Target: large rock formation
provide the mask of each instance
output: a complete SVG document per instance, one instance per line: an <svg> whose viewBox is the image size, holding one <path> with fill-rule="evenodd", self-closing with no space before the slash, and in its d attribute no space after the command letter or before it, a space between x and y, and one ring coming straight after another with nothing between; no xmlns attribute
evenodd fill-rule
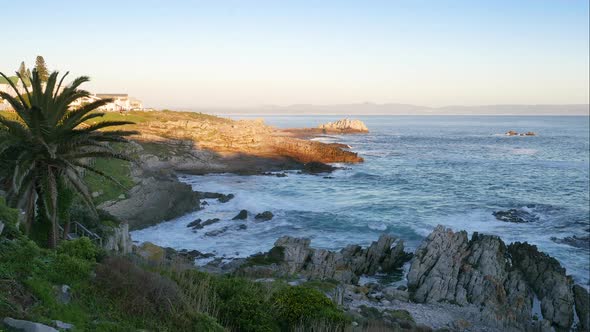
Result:
<svg viewBox="0 0 590 332"><path fill-rule="evenodd" d="M573 322L573 305L572 280L565 275L565 271L556 260L538 251L536 247L528 244L515 243L507 247L499 237L474 233L470 241L465 231L456 232L439 225L424 241L416 252L408 274L408 285L414 301L421 303L430 303L447 302L461 305L474 304L481 307L481 320L487 324L494 323L498 328L513 329L531 328L533 295L540 299L543 318L560 329L569 329Z"/></svg>
<svg viewBox="0 0 590 332"><path fill-rule="evenodd" d="M573 289L575 304L576 313L579 319L579 330L584 331L590 331L590 295L586 289L579 285L574 285Z"/></svg>
<svg viewBox="0 0 590 332"><path fill-rule="evenodd" d="M147 227L182 215L200 208L197 193L193 192L191 186L174 179L150 177L143 179L127 193L127 198L119 201L111 201L103 203L98 207L108 212L117 218L126 221L129 225L130 229L137 229Z"/></svg>
<svg viewBox="0 0 590 332"><path fill-rule="evenodd" d="M372 275L378 272L389 272L396 268L400 267L409 259L410 255L404 252L403 241L389 235L384 234L367 248L363 248L357 245L350 245L338 252L311 248L309 239L285 236L278 239L273 249L267 253L250 260L254 263L261 262L272 263L266 265L246 264L239 272L246 275L256 275L262 273L268 275L291 275L298 274L309 279L317 279L321 280L330 279L339 281L343 283L357 283L360 275Z"/></svg>
<svg viewBox="0 0 590 332"><path fill-rule="evenodd" d="M570 277L566 276L566 272L557 260L538 250L536 246L525 243L516 242L509 246L509 251L511 255L513 265L524 273L524 277L541 301L541 310L544 318L551 321L561 328L567 329L573 324L574 310L574 298L572 289L573 281Z"/></svg>
<svg viewBox="0 0 590 332"><path fill-rule="evenodd" d="M113 227L110 231L108 236L103 239L103 248L107 250L112 251L116 253L125 255L131 253L133 245L129 232L129 225L124 222L117 227Z"/></svg>
<svg viewBox="0 0 590 332"><path fill-rule="evenodd" d="M366 125L362 121L354 119L353 120L349 119L343 119L321 125L317 127L328 132L335 132L352 133L356 132L361 133L365 133L369 131Z"/></svg>

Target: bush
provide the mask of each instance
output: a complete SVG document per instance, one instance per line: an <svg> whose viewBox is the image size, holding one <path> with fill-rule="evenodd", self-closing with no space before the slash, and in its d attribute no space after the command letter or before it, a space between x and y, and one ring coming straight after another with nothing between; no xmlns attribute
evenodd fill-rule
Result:
<svg viewBox="0 0 590 332"><path fill-rule="evenodd" d="M17 209L13 209L7 206L6 202L4 198L0 196L0 222L4 223L4 229L0 235L0 236L12 238L17 237L20 233L17 228L18 218L19 213Z"/></svg>
<svg viewBox="0 0 590 332"><path fill-rule="evenodd" d="M81 238L69 241L63 241L58 245L57 252L63 254L80 259L95 262L99 254L100 250L95 246L89 238L85 237L81 237Z"/></svg>
<svg viewBox="0 0 590 332"><path fill-rule="evenodd" d="M274 294L272 301L276 317L280 321L285 322L290 327L299 325L310 326L317 322L328 323L334 325L339 325L343 327L348 322L348 318L339 310L336 305L321 292L315 289L305 287L297 286L283 289Z"/></svg>
<svg viewBox="0 0 590 332"><path fill-rule="evenodd" d="M144 317L156 316L164 318L174 312L176 308L182 306L182 298L178 287L173 281L168 278L155 273L144 270L133 264L130 260L120 257L109 257L101 264L96 268L96 278L97 286L105 292L109 297L115 300L126 314L133 315L138 315Z"/></svg>
<svg viewBox="0 0 590 332"><path fill-rule="evenodd" d="M93 264L89 261L63 254L57 253L49 264L48 279L51 281L60 284L70 284L81 281L88 278L93 266Z"/></svg>
<svg viewBox="0 0 590 332"><path fill-rule="evenodd" d="M274 321L268 302L268 293L264 286L260 284L240 278L232 277L222 277L217 280L216 289L217 295L219 299L217 307L219 311L219 320L225 325L236 331L254 331L258 332L275 331L279 328Z"/></svg>
<svg viewBox="0 0 590 332"><path fill-rule="evenodd" d="M41 253L41 249L32 241L24 237L20 237L14 240L0 239L0 278L7 279L14 279L21 280L26 278L41 269L42 262L40 262L39 257Z"/></svg>

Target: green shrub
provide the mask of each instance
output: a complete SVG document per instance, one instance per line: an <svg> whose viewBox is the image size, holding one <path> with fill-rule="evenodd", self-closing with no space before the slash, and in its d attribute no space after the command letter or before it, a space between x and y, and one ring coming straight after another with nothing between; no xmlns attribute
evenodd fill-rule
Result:
<svg viewBox="0 0 590 332"><path fill-rule="evenodd" d="M17 209L13 209L7 206L6 202L4 198L0 196L0 222L4 223L4 229L0 235L0 236L12 238L17 237L20 233L17 228L18 220L18 216L19 214Z"/></svg>
<svg viewBox="0 0 590 332"><path fill-rule="evenodd" d="M145 270L134 264L128 259L121 257L110 257L96 267L96 282L98 287L103 290L106 296L115 300L119 306L126 314L144 317L157 316L162 318L166 317L183 305L181 294L178 287L172 280L159 274Z"/></svg>
<svg viewBox="0 0 590 332"><path fill-rule="evenodd" d="M343 326L348 322L348 318L338 309L336 305L321 292L315 289L305 287L297 286L283 289L274 294L272 299L276 317L280 321L286 323L290 327L301 325L310 326L317 322L324 322Z"/></svg>
<svg viewBox="0 0 590 332"><path fill-rule="evenodd" d="M24 237L20 237L14 240L0 239L0 277L4 279L17 279L21 280L42 269L43 262L40 261L39 257L42 251L34 242Z"/></svg>
<svg viewBox="0 0 590 332"><path fill-rule="evenodd" d="M275 331L279 328L274 321L271 310L269 310L268 293L263 285L245 279L233 277L222 277L217 280L216 289L218 300L219 319L224 325L236 331Z"/></svg>
<svg viewBox="0 0 590 332"><path fill-rule="evenodd" d="M63 254L80 259L94 262L98 256L100 251L92 242L89 238L85 237L81 237L81 238L69 241L63 241L58 245L57 252Z"/></svg>
<svg viewBox="0 0 590 332"><path fill-rule="evenodd" d="M91 262L65 254L57 253L50 262L49 265L47 277L52 282L60 284L72 284L84 280L88 278L93 266Z"/></svg>

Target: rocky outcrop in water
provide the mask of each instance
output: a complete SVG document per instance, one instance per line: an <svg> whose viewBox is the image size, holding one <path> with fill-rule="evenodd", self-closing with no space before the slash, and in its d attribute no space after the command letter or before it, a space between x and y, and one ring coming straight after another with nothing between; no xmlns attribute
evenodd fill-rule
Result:
<svg viewBox="0 0 590 332"><path fill-rule="evenodd" d="M551 240L557 243L564 244L574 247L579 248L586 249L590 250L590 235L586 236L579 236L573 235L575 236L562 238L551 237Z"/></svg>
<svg viewBox="0 0 590 332"><path fill-rule="evenodd" d="M328 132L339 132L352 133L356 132L361 133L365 133L369 131L366 125L362 121L353 119L354 120L348 119L344 119L324 124L317 127Z"/></svg>
<svg viewBox="0 0 590 332"><path fill-rule="evenodd" d="M199 209L199 197L197 193L193 192L191 186L171 178L163 178L149 177L143 179L127 193L127 198L117 201L109 201L102 204L99 207L119 219L127 222L131 230L147 227L185 214L192 211Z"/></svg>
<svg viewBox="0 0 590 332"><path fill-rule="evenodd" d="M255 220L260 221L267 221L272 220L274 216L272 212L268 211L263 211L265 212L260 213L255 216Z"/></svg>
<svg viewBox="0 0 590 332"><path fill-rule="evenodd" d="M439 225L417 249L408 274L408 285L414 301L421 303L447 302L461 305L474 304L481 307L481 320L487 324L494 323L498 328L515 329L531 328L533 295L540 299L543 318L561 329L569 329L573 322L574 303L571 278L565 275L565 270L556 260L541 252L534 246L524 243L514 243L507 247L499 237L474 233L470 241L465 231L456 232Z"/></svg>
<svg viewBox="0 0 590 332"><path fill-rule="evenodd" d="M535 222L539 220L539 217L527 211L519 209L511 209L504 211L497 211L492 213L495 218L500 221L516 223L524 223Z"/></svg>
<svg viewBox="0 0 590 332"><path fill-rule="evenodd" d="M506 136L536 136L536 133L531 131L529 131L525 133L519 133L513 130L511 130L505 133Z"/></svg>
<svg viewBox="0 0 590 332"><path fill-rule="evenodd" d="M409 258L409 254L404 252L403 241L392 236L384 234L367 248L356 245L350 245L338 252L321 249L310 248L310 240L305 238L295 238L287 236L282 237L277 240L273 249L267 253L254 258L241 269L240 274L253 276L262 273L264 277L274 275L291 275L298 274L308 279L315 279L319 280L332 279L344 283L357 283L360 275L373 275L378 272L389 272L402 266ZM267 264L256 264L262 262Z"/></svg>
<svg viewBox="0 0 590 332"><path fill-rule="evenodd" d="M246 210L241 210L237 215L232 218L232 220L246 220L248 217L248 211Z"/></svg>

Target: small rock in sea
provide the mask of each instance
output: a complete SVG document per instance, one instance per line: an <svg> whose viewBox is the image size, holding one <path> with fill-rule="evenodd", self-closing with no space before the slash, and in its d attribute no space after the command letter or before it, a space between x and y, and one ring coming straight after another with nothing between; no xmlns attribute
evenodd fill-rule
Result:
<svg viewBox="0 0 590 332"><path fill-rule="evenodd" d="M504 211L496 211L492 213L495 218L500 221L518 223L524 223L535 222L539 220L539 218L529 212L522 210L512 209Z"/></svg>
<svg viewBox="0 0 590 332"><path fill-rule="evenodd" d="M199 229L203 228L203 225L201 225L202 220L201 219L197 219L189 223L186 227L192 228L195 229Z"/></svg>
<svg viewBox="0 0 590 332"><path fill-rule="evenodd" d="M332 179L335 177L329 176L325 176L322 178L327 179Z"/></svg>
<svg viewBox="0 0 590 332"><path fill-rule="evenodd" d="M324 163L318 162L309 162L303 165L303 173L312 174L325 173L329 173L335 170L336 168L330 165Z"/></svg>
<svg viewBox="0 0 590 332"><path fill-rule="evenodd" d="M248 211L246 210L241 210L236 216L231 219L234 220L243 220L247 219L248 215Z"/></svg>
<svg viewBox="0 0 590 332"><path fill-rule="evenodd" d="M201 204L203 206L209 205L210 204L206 201L202 201Z"/></svg>
<svg viewBox="0 0 590 332"><path fill-rule="evenodd" d="M237 229L239 230L243 230L247 229L247 225L245 224L240 224Z"/></svg>
<svg viewBox="0 0 590 332"><path fill-rule="evenodd" d="M210 237L217 236L227 231L229 228L230 227L226 226L225 227L215 230L208 232L205 233L205 235Z"/></svg>
<svg viewBox="0 0 590 332"><path fill-rule="evenodd" d="M202 223L201 224L202 227L214 224L220 221L220 219L218 218L212 218L214 219L209 219Z"/></svg>
<svg viewBox="0 0 590 332"><path fill-rule="evenodd" d="M263 174L262 172L262 175L267 176L286 177L289 176L285 173L284 172L280 173L264 172Z"/></svg>
<svg viewBox="0 0 590 332"><path fill-rule="evenodd" d="M536 133L531 131L524 133L519 133L513 130L511 130L505 133L506 136L536 136Z"/></svg>
<svg viewBox="0 0 590 332"><path fill-rule="evenodd" d="M222 196L218 198L218 201L222 203L225 203L229 201L235 197L235 195L233 194L229 194L227 195L222 195Z"/></svg>
<svg viewBox="0 0 590 332"><path fill-rule="evenodd" d="M268 221L272 219L274 216L272 212L268 211L264 211L264 212L257 214L255 217L256 220L264 221Z"/></svg>
<svg viewBox="0 0 590 332"><path fill-rule="evenodd" d="M510 136L517 136L518 134L518 132L511 130L505 133L507 134L505 135Z"/></svg>
<svg viewBox="0 0 590 332"><path fill-rule="evenodd" d="M589 249L590 251L590 235L586 236L577 236L575 235L571 237L567 237L560 239L555 237L551 237L552 241L557 243L569 245L573 247L585 249Z"/></svg>

